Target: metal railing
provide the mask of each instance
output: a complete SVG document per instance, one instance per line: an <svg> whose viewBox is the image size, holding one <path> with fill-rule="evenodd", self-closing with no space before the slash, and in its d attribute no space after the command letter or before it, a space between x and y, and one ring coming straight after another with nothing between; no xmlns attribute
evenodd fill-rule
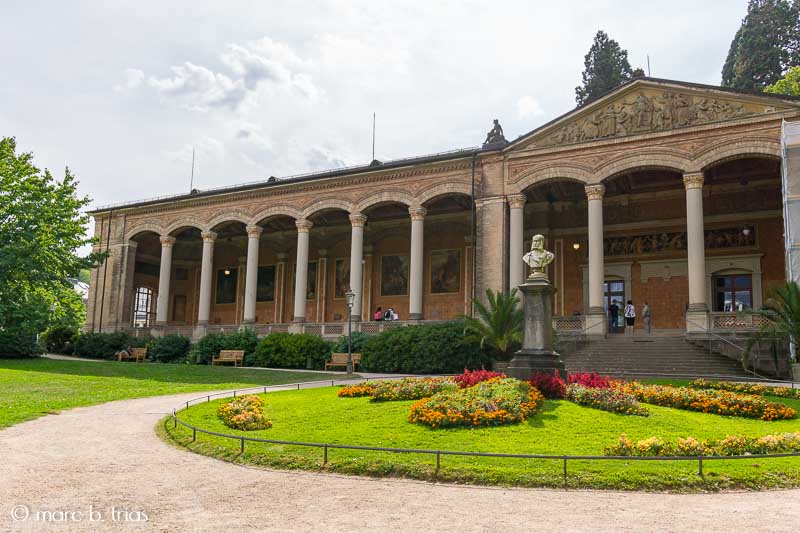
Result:
<svg viewBox="0 0 800 533"><path fill-rule="evenodd" d="M300 390L304 388L317 388L352 382L369 382L368 378L348 378L246 388L201 396L187 401L179 407L173 408L171 416L175 429L179 425L192 431L192 442L197 442L197 433L238 441L240 446L240 454L245 453L245 443L259 443L322 449L323 467L329 463L329 450L351 450L435 456L436 472L440 471L442 456L480 457L510 459L530 459L561 462L562 466L564 490L568 488L568 461L665 461L696 462L698 467L697 474L702 477L704 473L704 463L709 461L732 460L746 460L800 457L800 452L789 453L724 456L634 456L527 454L493 452L479 452L469 451L387 447L345 444L296 441L277 439L268 439L223 433L201 428L179 419L178 413L188 410L191 406L203 403L210 403L212 398L235 397L243 392L254 391L266 392L281 390ZM394 378L413 377L407 375L392 377Z"/></svg>

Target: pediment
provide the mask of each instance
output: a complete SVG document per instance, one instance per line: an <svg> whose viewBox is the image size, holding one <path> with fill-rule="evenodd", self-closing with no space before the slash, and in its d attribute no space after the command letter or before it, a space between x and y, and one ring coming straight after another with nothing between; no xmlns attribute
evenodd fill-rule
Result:
<svg viewBox="0 0 800 533"><path fill-rule="evenodd" d="M514 143L516 149L526 149L567 145L696 126L785 111L797 111L800 107L800 102L777 97L736 93L718 88L673 82L666 83L649 80L636 80L582 108L578 108L531 132Z"/></svg>

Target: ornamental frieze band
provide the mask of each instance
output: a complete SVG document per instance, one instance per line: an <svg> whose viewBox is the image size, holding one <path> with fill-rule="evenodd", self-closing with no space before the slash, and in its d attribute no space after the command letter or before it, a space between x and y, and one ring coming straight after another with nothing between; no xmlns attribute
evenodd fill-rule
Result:
<svg viewBox="0 0 800 533"><path fill-rule="evenodd" d="M642 235L615 237L608 237L604 239L604 256L623 256L685 251L687 250L687 238L685 230L680 232L665 232ZM712 229L704 230L705 249L719 249L751 247L756 245L756 232L754 227L743 227Z"/></svg>

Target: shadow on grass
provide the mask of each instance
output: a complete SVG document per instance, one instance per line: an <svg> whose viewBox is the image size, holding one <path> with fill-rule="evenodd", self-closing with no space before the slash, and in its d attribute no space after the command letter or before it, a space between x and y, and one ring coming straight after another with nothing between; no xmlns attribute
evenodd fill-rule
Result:
<svg viewBox="0 0 800 533"><path fill-rule="evenodd" d="M323 372L315 373L267 370L198 365L158 363L142 363L107 361L87 362L79 361L54 360L41 358L31 359L0 359L0 369L68 375L133 379L176 383L199 384L227 384L231 383L263 385L303 381L311 381L334 377Z"/></svg>

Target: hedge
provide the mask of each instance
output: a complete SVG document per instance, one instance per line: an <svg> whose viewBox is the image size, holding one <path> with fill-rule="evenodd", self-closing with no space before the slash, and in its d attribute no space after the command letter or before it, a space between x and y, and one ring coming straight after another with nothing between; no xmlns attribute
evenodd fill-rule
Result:
<svg viewBox="0 0 800 533"><path fill-rule="evenodd" d="M261 340L256 349L254 359L256 365L265 367L282 368L307 368L307 358L311 358L311 365L313 369L323 369L324 361L330 357L333 344L315 335L309 334L273 333Z"/></svg>
<svg viewBox="0 0 800 533"><path fill-rule="evenodd" d="M114 359L116 352L128 346L139 347L145 347L153 339L150 337L134 337L123 331L108 333L96 333L90 332L79 335L74 342L73 354L83 357L97 359Z"/></svg>
<svg viewBox="0 0 800 533"><path fill-rule="evenodd" d="M16 330L12 331L0 331L0 359L9 359L35 357L41 352L41 347L37 344L35 335L27 335Z"/></svg>
<svg viewBox="0 0 800 533"><path fill-rule="evenodd" d="M212 355L218 354L220 350L244 350L244 365L253 365L253 357L258 341L257 334L250 328L228 333L215 333L207 334L191 347L187 359L189 362L197 364L210 364Z"/></svg>
<svg viewBox="0 0 800 533"><path fill-rule="evenodd" d="M47 352L61 354L72 354L74 349L74 344L79 335L79 330L66 326L59 326L48 330L44 336L44 344Z"/></svg>
<svg viewBox="0 0 800 533"><path fill-rule="evenodd" d="M186 337L176 334L169 334L162 337L156 338L149 342L147 346L148 350L147 355L148 360L167 363L175 363L184 362L190 349L190 339Z"/></svg>
<svg viewBox="0 0 800 533"><path fill-rule="evenodd" d="M479 343L467 340L464 334L464 323L460 321L446 323L395 328L369 337L364 343L361 349L362 357L360 369L365 371L395 373L460 373L467 369L479 369L489 365L491 361L490 355L481 349Z"/></svg>

